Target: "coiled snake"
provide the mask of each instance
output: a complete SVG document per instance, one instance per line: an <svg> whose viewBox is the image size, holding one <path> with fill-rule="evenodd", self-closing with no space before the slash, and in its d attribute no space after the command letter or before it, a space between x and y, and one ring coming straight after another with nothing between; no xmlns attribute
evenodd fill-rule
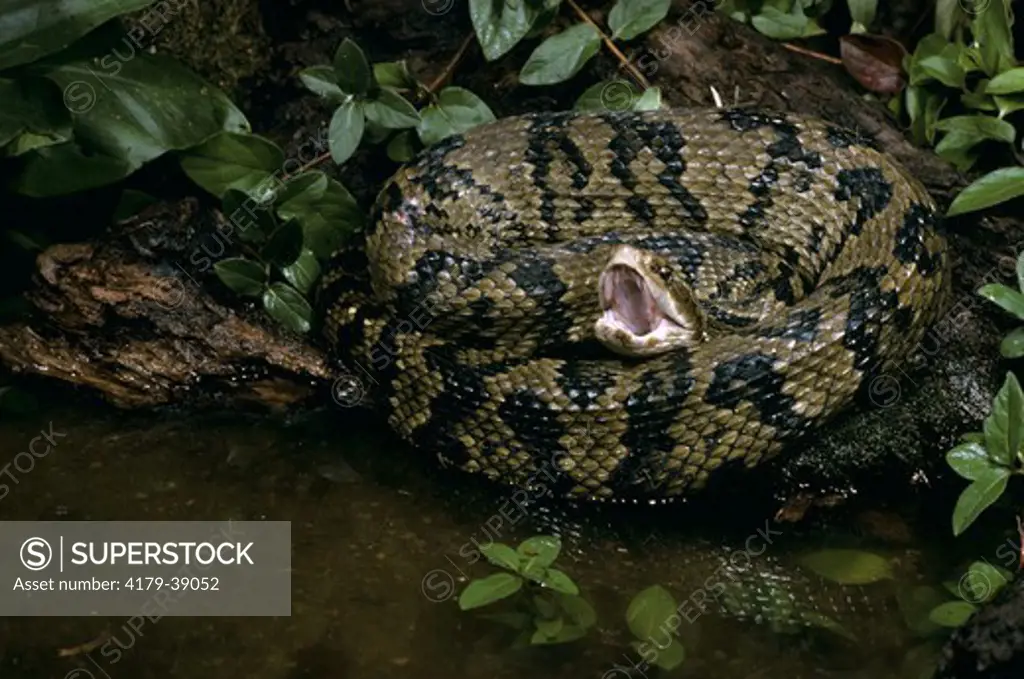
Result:
<svg viewBox="0 0 1024 679"><path fill-rule="evenodd" d="M921 185L866 138L820 120L743 109L600 114L544 113L504 119L443 140L395 175L378 197L372 226L335 257L322 280L323 329L351 376L372 393L401 437L439 454L445 462L510 483L587 499L672 497L700 489L720 466L755 467L850 404L867 379L914 348L949 292L948 257L932 201Z"/></svg>

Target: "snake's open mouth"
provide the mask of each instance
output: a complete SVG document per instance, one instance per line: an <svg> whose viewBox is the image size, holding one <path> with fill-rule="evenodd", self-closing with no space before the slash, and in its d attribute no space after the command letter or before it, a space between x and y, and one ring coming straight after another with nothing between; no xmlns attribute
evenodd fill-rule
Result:
<svg viewBox="0 0 1024 679"><path fill-rule="evenodd" d="M650 355L693 344L701 338L703 322L688 291L677 286L670 292L665 281L651 272L644 252L629 246L622 246L611 259L599 278L598 289L602 314L598 319L595 328L596 337L610 349L619 353L636 356Z"/></svg>

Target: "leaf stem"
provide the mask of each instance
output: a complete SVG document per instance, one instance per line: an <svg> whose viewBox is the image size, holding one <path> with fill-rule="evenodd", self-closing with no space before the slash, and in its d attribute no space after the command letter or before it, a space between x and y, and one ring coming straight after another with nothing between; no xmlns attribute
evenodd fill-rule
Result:
<svg viewBox="0 0 1024 679"><path fill-rule="evenodd" d="M566 0L567 3L580 18L595 29L599 34L603 42L608 49L620 62L626 69L640 87L645 90L649 88L650 84L644 76L636 68L631 62L614 43L610 37L606 34L574 0Z"/></svg>
<svg viewBox="0 0 1024 679"><path fill-rule="evenodd" d="M840 65L844 64L841 59L825 54L800 47L790 43L783 43L782 46L788 50L834 64Z"/></svg>

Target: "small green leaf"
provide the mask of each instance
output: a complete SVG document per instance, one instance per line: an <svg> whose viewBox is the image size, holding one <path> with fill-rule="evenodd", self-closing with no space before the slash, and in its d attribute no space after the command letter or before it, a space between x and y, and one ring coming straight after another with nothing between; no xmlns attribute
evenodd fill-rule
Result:
<svg viewBox="0 0 1024 679"><path fill-rule="evenodd" d="M347 94L360 95L366 94L374 84L372 70L363 52L356 43L349 38L345 38L339 46L334 56L333 65L335 80L342 91Z"/></svg>
<svg viewBox="0 0 1024 679"><path fill-rule="evenodd" d="M263 296L263 306L270 316L294 332L302 334L309 332L312 313L309 303L300 293L288 284L280 282L274 282L266 289Z"/></svg>
<svg viewBox="0 0 1024 679"><path fill-rule="evenodd" d="M973 481L989 472L994 465L984 447L977 443L969 442L957 446L948 452L946 456L947 462L954 471L963 478Z"/></svg>
<svg viewBox="0 0 1024 679"><path fill-rule="evenodd" d="M981 64L987 75L994 76L1015 66L1013 39L1010 27L1010 19L1011 13L1009 0L988 0L983 7L979 4L979 11L975 13L971 23L971 32L978 49Z"/></svg>
<svg viewBox="0 0 1024 679"><path fill-rule="evenodd" d="M678 639L673 639L664 649L658 648L657 654L652 663L662 669L667 671L675 668L682 664L685 659L685 649Z"/></svg>
<svg viewBox="0 0 1024 679"><path fill-rule="evenodd" d="M509 546L499 543L493 543L484 547L480 547L480 551L489 562L515 572L519 572L522 561L519 554Z"/></svg>
<svg viewBox="0 0 1024 679"><path fill-rule="evenodd" d="M961 581L962 587L966 590L957 594L970 603L979 604L991 601L998 593L1012 578L1012 574L1004 569L1000 569L982 561L978 561L971 564Z"/></svg>
<svg viewBox="0 0 1024 679"><path fill-rule="evenodd" d="M994 467L989 471L983 474L969 485L961 494L954 509L952 522L954 535L958 536L970 526L984 510L993 504L1004 492L1011 471L1004 467Z"/></svg>
<svg viewBox="0 0 1024 679"><path fill-rule="evenodd" d="M591 627L596 623L597 617L596 613L590 603L578 595L571 595L555 592L554 594L555 600L568 617L571 622L584 629Z"/></svg>
<svg viewBox="0 0 1024 679"><path fill-rule="evenodd" d="M394 136L389 142L386 149L387 154L390 159L396 162L405 163L412 161L415 157L417 149L417 139L412 130L403 130Z"/></svg>
<svg viewBox="0 0 1024 679"><path fill-rule="evenodd" d="M569 624L564 624L554 636L547 636L540 630L535 631L530 640L531 644L554 644L571 642L584 637L586 632L581 628L575 625Z"/></svg>
<svg viewBox="0 0 1024 679"><path fill-rule="evenodd" d="M574 111L588 113L600 113L633 110L639 95L635 87L629 81L620 79L599 82L585 90L579 97L574 105Z"/></svg>
<svg viewBox="0 0 1024 679"><path fill-rule="evenodd" d="M955 601L942 604L933 609L929 615L929 619L936 624L946 627L960 627L978 609L974 606L964 601Z"/></svg>
<svg viewBox="0 0 1024 679"><path fill-rule="evenodd" d="M985 448L991 458L999 464L1009 467L1013 466L1020 448L1021 441L1024 437L1024 394L1013 372L1008 372L1001 388L994 399L992 412L984 421Z"/></svg>
<svg viewBox="0 0 1024 679"><path fill-rule="evenodd" d="M571 595L579 595L579 590L577 586L568 575L557 569L549 568L545 570L543 575L538 577L531 572L525 573L532 579L551 589L564 594Z"/></svg>
<svg viewBox="0 0 1024 679"><path fill-rule="evenodd" d="M298 73L301 82L306 88L315 94L326 99L331 102L340 104L346 100L349 95L342 91L337 82L333 68L325 65L320 65L304 69Z"/></svg>
<svg viewBox="0 0 1024 679"><path fill-rule="evenodd" d="M659 585L654 585L638 593L631 601L627 609L626 616L627 625L635 637L642 641L649 640L672 616L676 615L677 603L669 592Z"/></svg>
<svg viewBox="0 0 1024 679"><path fill-rule="evenodd" d="M240 241L257 244L265 242L268 236L275 230L276 226L272 211L266 206L260 203L241 190L232 188L227 190L223 195L221 212L231 225L233 232L238 234Z"/></svg>
<svg viewBox="0 0 1024 679"><path fill-rule="evenodd" d="M557 636L562 630L564 626L564 620L560 617L552 619L547 619L538 617L534 619L535 629L545 638L552 638Z"/></svg>
<svg viewBox="0 0 1024 679"><path fill-rule="evenodd" d="M484 578L471 581L459 596L459 606L463 611L481 607L510 596L519 591L523 583L522 577L507 573L497 573Z"/></svg>
<svg viewBox="0 0 1024 679"><path fill-rule="evenodd" d="M996 283L983 285L977 292L982 297L996 304L1019 319L1024 321L1024 294L1003 284Z"/></svg>
<svg viewBox="0 0 1024 679"><path fill-rule="evenodd" d="M470 16L476 37L487 60L494 61L508 52L528 34L535 23L553 3L549 0L542 3L519 1L510 2L490 0L469 0Z"/></svg>
<svg viewBox="0 0 1024 679"><path fill-rule="evenodd" d="M1002 356L1013 359L1024 356L1024 328L1017 328L1009 333L1001 342L1000 347L1000 352Z"/></svg>
<svg viewBox="0 0 1024 679"><path fill-rule="evenodd" d="M666 17L671 6L671 0L618 0L612 8L608 18L608 24L613 32L612 39L630 40L646 32Z"/></svg>
<svg viewBox="0 0 1024 679"><path fill-rule="evenodd" d="M590 24L579 23L547 39L533 51L520 73L520 81L527 85L549 85L563 82L574 76L592 58L599 48L601 39L597 31Z"/></svg>
<svg viewBox="0 0 1024 679"><path fill-rule="evenodd" d="M985 89L985 93L994 95L999 94L1010 94L1024 92L1024 67L1017 67L998 74L989 81Z"/></svg>
<svg viewBox="0 0 1024 679"><path fill-rule="evenodd" d="M953 116L942 120L935 125L938 130L949 132L957 132L974 138L979 142L987 139L1012 143L1015 137L1015 129L1010 123L989 116L977 115Z"/></svg>
<svg viewBox="0 0 1024 679"><path fill-rule="evenodd" d="M282 224L270 237L260 254L264 258L281 267L289 266L297 260L303 248L303 230L298 220L293 219Z"/></svg>
<svg viewBox="0 0 1024 679"><path fill-rule="evenodd" d="M877 9L878 0L848 0L848 6L852 19L866 28L870 26L874 20Z"/></svg>
<svg viewBox="0 0 1024 679"><path fill-rule="evenodd" d="M635 102L632 110L637 111L651 111L661 109L661 92L659 88L655 87L649 87L643 93Z"/></svg>
<svg viewBox="0 0 1024 679"><path fill-rule="evenodd" d="M756 30L767 36L775 39L784 40L821 34L823 30L815 21L804 15L800 3L795 3L791 13L786 13L773 6L765 5L759 14L752 17L751 22Z"/></svg>
<svg viewBox="0 0 1024 679"><path fill-rule="evenodd" d="M284 161L284 152L271 141L256 135L226 132L222 132L200 145L182 153L180 164L186 175L194 182L218 198L222 198L228 189L235 188L246 191L256 188L281 167Z"/></svg>
<svg viewBox="0 0 1024 679"><path fill-rule="evenodd" d="M864 551L848 549L827 549L805 555L798 562L826 579L845 585L861 585L894 578L889 560L879 555Z"/></svg>
<svg viewBox="0 0 1024 679"><path fill-rule="evenodd" d="M410 73L407 64L405 60L391 62L384 62L373 64L373 70L374 76L379 85L386 88L389 87L399 89L413 89L416 85L416 81Z"/></svg>
<svg viewBox="0 0 1024 679"><path fill-rule="evenodd" d="M367 119L387 129L398 129L416 127L420 122L420 117L417 111L404 97L390 89L382 88L376 98L368 101L364 104L364 111Z"/></svg>
<svg viewBox="0 0 1024 679"><path fill-rule="evenodd" d="M282 269L282 273L286 280L294 286L300 293L307 294L319 277L321 272L318 260L312 251L308 249L304 249L295 261Z"/></svg>
<svg viewBox="0 0 1024 679"><path fill-rule="evenodd" d="M338 107L332 117L329 127L329 146L332 158L336 164L340 165L347 161L356 150L362 137L365 126L364 110L361 102L352 100Z"/></svg>
<svg viewBox="0 0 1024 679"><path fill-rule="evenodd" d="M986 208L1024 195L1024 167L1008 167L995 170L978 179L958 194L947 212L947 217L966 213Z"/></svg>
<svg viewBox="0 0 1024 679"><path fill-rule="evenodd" d="M997 95L993 97L994 103L998 110L998 118L1004 118L1009 114L1020 110L1024 110L1024 95Z"/></svg>
<svg viewBox="0 0 1024 679"><path fill-rule="evenodd" d="M321 172L312 172L317 179L278 205L277 210L282 219L298 219L303 227L305 247L309 249L320 259L327 259L339 248L347 236L362 228L365 220L365 215L347 189L339 182L326 176Z"/></svg>
<svg viewBox="0 0 1024 679"><path fill-rule="evenodd" d="M916 67L914 75L923 77L912 78L912 82L916 85L930 77L949 87L962 88L965 82L966 74L963 68L955 61L940 55L934 55L915 62Z"/></svg>
<svg viewBox="0 0 1024 679"><path fill-rule="evenodd" d="M516 551L524 560L528 560L541 567L547 567L554 563L561 549L561 542L557 537L551 536L535 536L524 541L517 547Z"/></svg>
<svg viewBox="0 0 1024 679"><path fill-rule="evenodd" d="M241 257L218 261L214 266L215 273L226 286L235 292L244 296L257 297L262 293L267 280L267 274L265 266L257 262Z"/></svg>
<svg viewBox="0 0 1024 679"><path fill-rule="evenodd" d="M429 146L451 135L463 133L478 125L494 121L494 114L486 104L470 91L456 87L447 87L438 94L438 104L426 107L421 113L421 121L417 131L423 144Z"/></svg>

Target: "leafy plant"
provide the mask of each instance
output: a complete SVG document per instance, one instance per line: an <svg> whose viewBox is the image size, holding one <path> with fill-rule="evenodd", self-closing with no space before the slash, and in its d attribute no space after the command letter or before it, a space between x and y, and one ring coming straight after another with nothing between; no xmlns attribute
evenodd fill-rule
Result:
<svg viewBox="0 0 1024 679"><path fill-rule="evenodd" d="M1018 319L1024 322L1024 251L1018 257L1016 268L1018 288L1017 290L1003 284L987 284L978 290L978 294L995 303ZM1018 358L1024 355L1024 326L1013 331L1002 340L1000 347L1000 351L1003 356L1009 358Z"/></svg>
<svg viewBox="0 0 1024 679"><path fill-rule="evenodd" d="M649 663L666 670L671 670L680 665L685 659L685 648L678 638L677 629L681 620L677 612L679 607L670 593L658 584L643 590L634 596L626 610L626 620L628 627L635 638L631 643L636 652ZM660 638L671 637L671 641L664 647L653 640L656 632ZM671 624L672 618L676 618L676 624Z"/></svg>
<svg viewBox="0 0 1024 679"><path fill-rule="evenodd" d="M957 598L940 604L931 609L927 617L932 623L944 627L959 627L984 604L992 600L1013 578L1013 574L1005 569L991 565L983 561L976 561L970 565L958 582L944 582L944 587Z"/></svg>
<svg viewBox="0 0 1024 679"><path fill-rule="evenodd" d="M579 588L565 572L553 567L561 548L558 538L550 536L537 536L524 541L515 549L500 543L494 543L479 549L488 561L505 570L470 582L460 595L458 602L462 610L476 609L516 595L515 611L487 616L521 631L520 641L535 645L565 643L581 638L596 621L596 614L588 602L579 595Z"/></svg>

